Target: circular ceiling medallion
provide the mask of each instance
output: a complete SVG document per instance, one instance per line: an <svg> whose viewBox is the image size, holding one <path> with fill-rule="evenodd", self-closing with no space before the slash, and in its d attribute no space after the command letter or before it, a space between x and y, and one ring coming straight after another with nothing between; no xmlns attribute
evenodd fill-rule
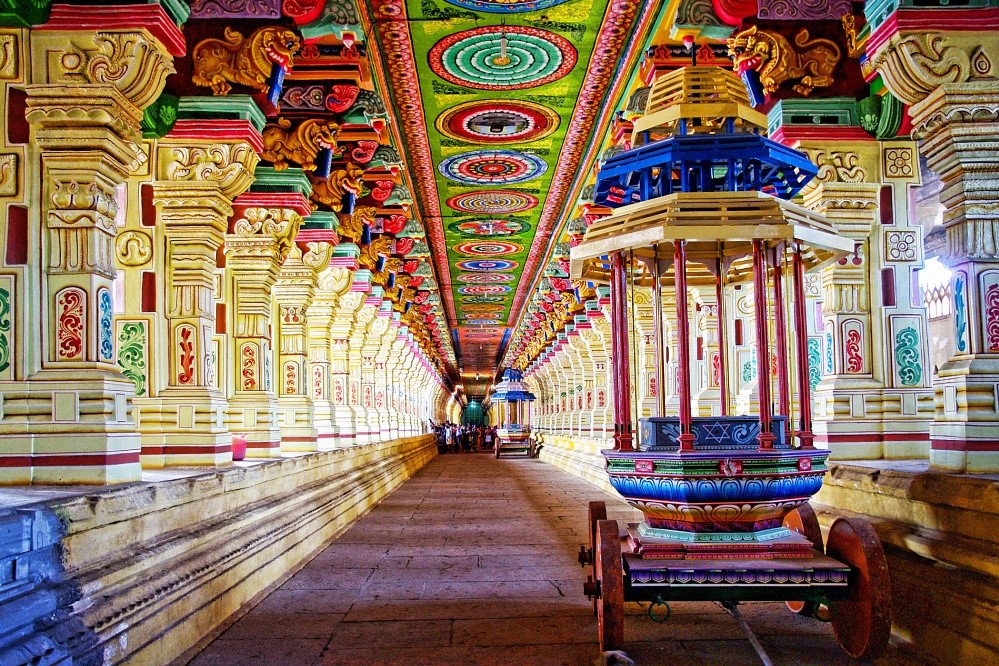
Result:
<svg viewBox="0 0 999 666"><path fill-rule="evenodd" d="M567 0L532 0L528 1L520 0L445 0L450 4L475 11L490 13L521 13L546 9L561 4Z"/></svg>
<svg viewBox="0 0 999 666"><path fill-rule="evenodd" d="M491 283L512 282L517 278L512 274L500 273L468 273L466 274L459 274L457 278L459 282L482 284Z"/></svg>
<svg viewBox="0 0 999 666"><path fill-rule="evenodd" d="M507 299L501 296L483 295L473 295L471 296L464 296L459 300L463 303L469 303L473 304L482 303L505 303Z"/></svg>
<svg viewBox="0 0 999 666"><path fill-rule="evenodd" d="M485 272L494 271L503 271L516 269L519 265L517 262L507 260L493 259L488 260L464 260L456 263L456 267L461 270L472 271L481 271Z"/></svg>
<svg viewBox="0 0 999 666"><path fill-rule="evenodd" d="M530 230L530 224L517 220L495 219L482 219L451 223L448 228L453 232L468 236L506 236L524 232Z"/></svg>
<svg viewBox="0 0 999 666"><path fill-rule="evenodd" d="M463 254L475 256L493 256L515 254L519 253L523 251L523 247L516 243L500 241L464 241L453 246L454 251Z"/></svg>
<svg viewBox="0 0 999 666"><path fill-rule="evenodd" d="M549 135L558 128L560 118L553 110L535 103L522 101L483 100L463 103L441 114L436 121L437 130L452 139L483 143L501 144L533 141Z"/></svg>
<svg viewBox="0 0 999 666"><path fill-rule="evenodd" d="M448 178L462 183L475 185L486 184L511 184L523 182L541 176L547 171L548 165L545 161L535 155L507 150L486 150L461 153L445 159L439 164L439 171Z"/></svg>
<svg viewBox="0 0 999 666"><path fill-rule="evenodd" d="M434 73L451 83L481 90L506 90L536 87L562 78L572 70L577 60L577 51L568 40L554 33L525 26L486 26L449 35L433 46L428 55L429 64Z"/></svg>
<svg viewBox="0 0 999 666"><path fill-rule="evenodd" d="M508 190L487 190L457 195L447 199L446 205L455 210L469 213L493 215L515 213L529 210L537 206L540 201L535 197L530 195Z"/></svg>
<svg viewBox="0 0 999 666"><path fill-rule="evenodd" d="M462 306L462 310L469 313L473 312L477 313L482 312L501 312L505 310L505 306L501 304L470 304Z"/></svg>
<svg viewBox="0 0 999 666"><path fill-rule="evenodd" d="M512 291L512 287L505 285L500 285L493 284L489 285L469 285L458 288L458 293L465 295L502 294Z"/></svg>

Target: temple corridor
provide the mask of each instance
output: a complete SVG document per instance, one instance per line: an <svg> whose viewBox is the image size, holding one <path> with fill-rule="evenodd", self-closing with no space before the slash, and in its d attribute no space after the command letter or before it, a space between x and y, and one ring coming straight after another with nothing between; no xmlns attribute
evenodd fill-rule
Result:
<svg viewBox="0 0 999 666"><path fill-rule="evenodd" d="M587 502L606 500L610 519L638 521L642 515L618 499L542 461L477 454L439 455L222 634L189 663L193 666L253 664L309 665L313 664L460 665L590 666L598 653L596 620L581 588L586 573L577 563L577 549L586 539ZM653 623L638 604L627 604L626 653L639 664L716 664L757 666L760 662L734 619L714 603L677 603L666 626ZM838 646L828 625L787 613L782 604L744 604L743 613L776 664L819 665L852 664ZM878 664L917 664L913 657L890 649Z"/></svg>

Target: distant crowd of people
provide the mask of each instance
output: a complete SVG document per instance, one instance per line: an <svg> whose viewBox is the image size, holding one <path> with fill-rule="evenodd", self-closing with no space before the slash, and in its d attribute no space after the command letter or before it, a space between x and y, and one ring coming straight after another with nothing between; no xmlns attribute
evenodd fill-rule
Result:
<svg viewBox="0 0 999 666"><path fill-rule="evenodd" d="M449 422L435 425L439 453L449 453L468 452L493 449L497 436L497 428L483 425L474 426L470 425L460 425Z"/></svg>

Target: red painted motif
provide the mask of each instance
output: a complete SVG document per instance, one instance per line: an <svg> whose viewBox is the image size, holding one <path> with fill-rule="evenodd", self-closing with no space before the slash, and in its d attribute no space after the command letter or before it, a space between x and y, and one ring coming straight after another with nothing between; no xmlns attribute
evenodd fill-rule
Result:
<svg viewBox="0 0 999 666"><path fill-rule="evenodd" d="M331 87L331 92L326 96L325 103L327 109L335 113L342 113L348 110L355 102L359 94L359 87L347 84L336 84Z"/></svg>
<svg viewBox="0 0 999 666"><path fill-rule="evenodd" d="M390 195L394 186L394 182L387 180L382 181L377 181L370 194L371 198L378 202L384 202Z"/></svg>
<svg viewBox="0 0 999 666"><path fill-rule="evenodd" d="M635 472L643 474L649 474L654 472L654 461L642 459L635 460Z"/></svg>
<svg viewBox="0 0 999 666"><path fill-rule="evenodd" d="M862 338L860 333L857 329L852 329L847 332L845 346L847 372L854 373L858 373L862 371L863 365L863 359L861 353L861 348Z"/></svg>
<svg viewBox="0 0 999 666"><path fill-rule="evenodd" d="M993 352L999 351L999 284L993 284L987 288L985 296L985 321L988 349L988 351Z"/></svg>
<svg viewBox="0 0 999 666"><path fill-rule="evenodd" d="M297 364L290 362L285 364L285 395L294 395L298 393L298 369Z"/></svg>
<svg viewBox="0 0 999 666"><path fill-rule="evenodd" d="M351 156L352 160L359 164L366 164L372 160L373 156L379 145L377 141L362 140L357 142L356 146L351 152Z"/></svg>
<svg viewBox="0 0 999 666"><path fill-rule="evenodd" d="M59 292L57 296L58 318L57 338L58 360L82 360L85 346L85 320L86 292L79 288L71 287Z"/></svg>
<svg viewBox="0 0 999 666"><path fill-rule="evenodd" d="M313 367L313 399L324 399L324 377L323 368L320 364Z"/></svg>
<svg viewBox="0 0 999 666"><path fill-rule="evenodd" d="M195 329L189 325L183 325L178 327L179 366L177 379L179 385L189 385L193 383L195 379L195 360L194 339Z"/></svg>
<svg viewBox="0 0 999 666"><path fill-rule="evenodd" d="M256 347L252 344L244 344L241 348L241 366L242 388L247 391L257 390L257 356Z"/></svg>

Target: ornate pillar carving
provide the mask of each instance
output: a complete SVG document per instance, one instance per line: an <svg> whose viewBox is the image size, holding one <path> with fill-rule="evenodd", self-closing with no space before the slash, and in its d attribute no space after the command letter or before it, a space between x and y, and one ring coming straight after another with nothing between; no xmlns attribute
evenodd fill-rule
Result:
<svg viewBox="0 0 999 666"><path fill-rule="evenodd" d="M332 326L339 302L351 284L351 273L347 268L327 266L318 275L318 288L307 311L311 396L315 410L314 423L317 433L319 451L335 448L337 431L335 399L337 390L342 400L344 392L344 382L341 375L339 384L335 384L333 370Z"/></svg>
<svg viewBox="0 0 999 666"><path fill-rule="evenodd" d="M332 244L312 241L306 244L305 252L297 243L292 244L290 251L282 266L273 292L278 309L277 324L279 382L278 387L278 402L282 412L281 439L281 451L319 451L318 431L315 421L316 407L313 396L315 390L310 359L311 346L308 313L315 295L320 271L328 268L332 253ZM319 375L321 390L325 378Z"/></svg>
<svg viewBox="0 0 999 666"><path fill-rule="evenodd" d="M999 27L999 11L993 7L962 12L961 20L948 20L946 10L934 12L934 32L927 32L919 9L899 8L895 21L880 25L868 41L869 60L892 93L911 106L909 110L921 152L931 170L940 175L947 243L946 262L952 271L952 305L955 316L955 354L939 370L939 379L935 386L935 416L930 428L932 464L957 471L990 472L999 470L999 337L999 160L995 146L999 138L999 42L982 38L983 30L993 32Z"/></svg>
<svg viewBox="0 0 999 666"><path fill-rule="evenodd" d="M166 249L161 269L164 298L160 306L165 316L156 331L166 343L160 345L159 353L148 354L148 362L155 365L151 378L162 388L147 399L137 400L141 418L143 466L154 467L182 465L224 465L231 462L231 435L224 420L228 406L218 378L220 353L213 338L218 333L216 267L218 249L222 246L233 199L249 187L258 158L254 145L259 142L259 134L251 128L221 120L208 139L199 131L180 127L156 144L156 179L152 184L153 198Z"/></svg>
<svg viewBox="0 0 999 666"><path fill-rule="evenodd" d="M357 433L359 425L353 408L359 401L359 378L354 375L352 365L354 356L351 352L351 334L356 316L364 302L364 293L350 290L348 285L348 291L341 296L331 328L330 365L334 424L336 429L335 438L338 447L351 446L358 442Z"/></svg>
<svg viewBox="0 0 999 666"><path fill-rule="evenodd" d="M167 76L173 72L172 56L184 54L183 35L158 5L124 17L107 16L99 7L57 6L52 9L49 22L30 32L26 117L32 133L25 163L29 201L37 202L36 215L28 219L28 235L42 240L36 265L42 270L24 274L20 294L30 295L32 318L39 327L23 336L21 381L4 388L2 482L15 483L105 484L140 479L140 439L131 410L136 385L116 365L112 283L117 273L114 265L120 185L149 158L140 143L142 110L160 94ZM103 14L99 32L94 19Z"/></svg>
<svg viewBox="0 0 999 666"><path fill-rule="evenodd" d="M225 242L227 291L230 295L229 327L232 391L229 401L229 425L233 433L247 438L247 457L279 457L281 452L277 402L274 384L274 307L273 288L305 215L311 210L306 197L300 193L276 193L250 192L237 197Z"/></svg>

